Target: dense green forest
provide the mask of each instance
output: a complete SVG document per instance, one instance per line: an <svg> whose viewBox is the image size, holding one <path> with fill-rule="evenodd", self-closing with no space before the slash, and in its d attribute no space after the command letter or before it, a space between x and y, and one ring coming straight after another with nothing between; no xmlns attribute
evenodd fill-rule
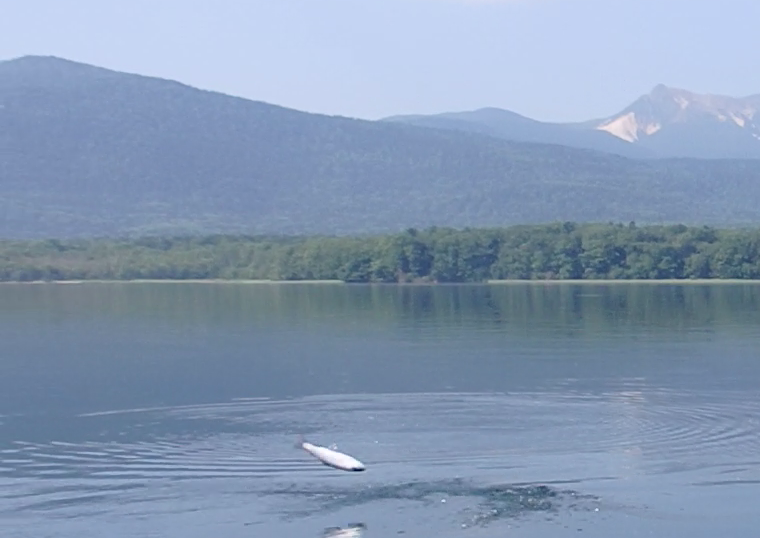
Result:
<svg viewBox="0 0 760 538"><path fill-rule="evenodd" d="M341 280L347 282L473 282L500 279L760 279L760 230L720 229L679 225L645 226L630 224L578 224L562 223L482 229L431 228L424 230L409 229L401 233L352 237L261 237L217 235L198 237L149 237L130 239L0 241L0 281L14 281L104 279L261 279L284 280Z"/></svg>

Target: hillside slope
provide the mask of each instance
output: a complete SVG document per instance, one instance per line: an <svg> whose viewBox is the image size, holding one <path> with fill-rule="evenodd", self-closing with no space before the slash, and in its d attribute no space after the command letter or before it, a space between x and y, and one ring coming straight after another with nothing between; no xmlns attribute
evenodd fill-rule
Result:
<svg viewBox="0 0 760 538"><path fill-rule="evenodd" d="M116 72L50 57L26 57L0 63L0 131L4 150L0 155L0 237L57 237L172 232L323 233L363 233L434 225L477 226L568 220L740 224L760 221L760 161L641 161L560 146L510 142L484 135L318 115L192 88L175 82Z"/></svg>

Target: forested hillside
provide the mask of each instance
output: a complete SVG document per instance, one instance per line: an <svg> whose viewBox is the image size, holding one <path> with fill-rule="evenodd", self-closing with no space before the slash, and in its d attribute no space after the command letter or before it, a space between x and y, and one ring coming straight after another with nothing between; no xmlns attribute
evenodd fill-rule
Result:
<svg viewBox="0 0 760 538"><path fill-rule="evenodd" d="M519 143L479 134L311 114L198 89L170 81L116 72L55 58L27 57L0 64L0 238L53 238L163 234L341 234L382 233L433 226L476 227L559 221L669 223L732 225L760 223L760 161L638 160L558 145Z"/></svg>

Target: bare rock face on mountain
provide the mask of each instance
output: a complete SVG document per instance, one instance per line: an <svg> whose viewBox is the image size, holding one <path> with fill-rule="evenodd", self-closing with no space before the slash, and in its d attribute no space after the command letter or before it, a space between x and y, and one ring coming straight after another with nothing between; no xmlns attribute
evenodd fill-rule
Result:
<svg viewBox="0 0 760 538"><path fill-rule="evenodd" d="M621 139L668 156L718 158L760 158L760 94L742 98L719 95L699 94L680 89L672 88L660 84L619 113L599 121L593 126L598 130L605 131Z"/></svg>
<svg viewBox="0 0 760 538"><path fill-rule="evenodd" d="M478 132L509 140L562 145L599 151L635 158L675 157L760 159L760 94L742 98L719 95L705 95L668 87L660 84L618 113L605 118L575 123L539 122L510 111L493 108L428 115L393 116L384 120L442 129Z"/></svg>
<svg viewBox="0 0 760 538"><path fill-rule="evenodd" d="M387 117L383 121L402 123L433 128L479 133L513 141L560 145L609 153L631 158L657 157L655 153L610 133L594 128L595 124L558 123L537 121L508 110L488 107L470 111L445 113L430 115L407 115Z"/></svg>

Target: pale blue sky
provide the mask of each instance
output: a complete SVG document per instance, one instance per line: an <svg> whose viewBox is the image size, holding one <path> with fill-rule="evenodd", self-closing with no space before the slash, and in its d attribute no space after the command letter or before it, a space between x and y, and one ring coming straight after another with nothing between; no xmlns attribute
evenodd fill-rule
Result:
<svg viewBox="0 0 760 538"><path fill-rule="evenodd" d="M0 60L31 54L53 55L115 69L173 79L195 86L309 111L373 119L398 113L429 113L493 106L509 109L542 120L581 120L613 114L659 82L696 91L740 96L760 93L760 0L198 0L25 0L4 2L0 14Z"/></svg>

